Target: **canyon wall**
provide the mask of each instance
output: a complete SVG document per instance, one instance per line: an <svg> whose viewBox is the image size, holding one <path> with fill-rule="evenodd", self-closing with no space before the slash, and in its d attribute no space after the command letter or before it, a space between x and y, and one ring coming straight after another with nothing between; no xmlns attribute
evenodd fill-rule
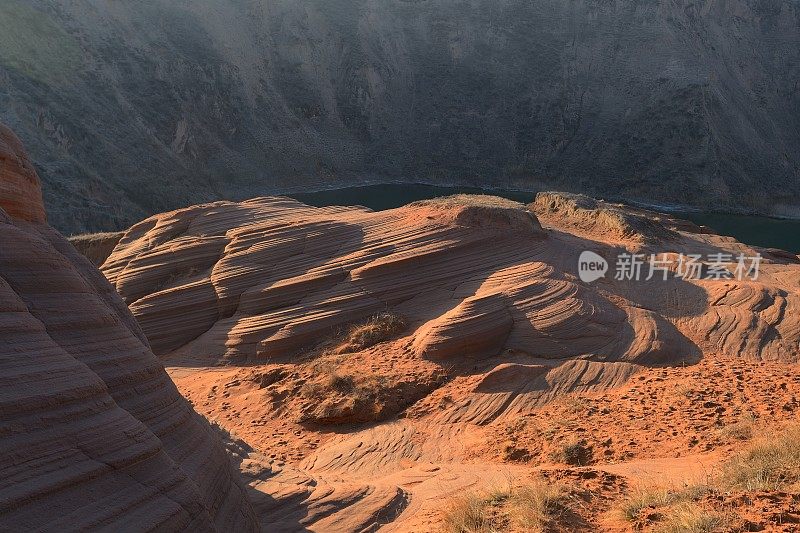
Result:
<svg viewBox="0 0 800 533"><path fill-rule="evenodd" d="M153 213L215 199L242 199L291 188L340 186L367 181L415 181L570 190L639 200L786 213L796 212L800 163L800 16L793 0L636 0L632 1L400 0L200 0L127 3L102 0L7 0L0 5L0 118L15 129L31 151L43 177L45 200L53 226L67 232L123 229Z"/></svg>

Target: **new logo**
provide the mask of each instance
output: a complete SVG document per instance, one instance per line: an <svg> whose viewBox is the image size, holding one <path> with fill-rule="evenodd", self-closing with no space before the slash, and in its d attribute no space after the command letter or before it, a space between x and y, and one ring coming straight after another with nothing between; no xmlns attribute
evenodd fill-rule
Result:
<svg viewBox="0 0 800 533"><path fill-rule="evenodd" d="M579 278L584 282L589 283L595 281L600 278L604 277L608 269L608 263L602 256L590 251L583 251L580 255L578 263L578 270Z"/></svg>

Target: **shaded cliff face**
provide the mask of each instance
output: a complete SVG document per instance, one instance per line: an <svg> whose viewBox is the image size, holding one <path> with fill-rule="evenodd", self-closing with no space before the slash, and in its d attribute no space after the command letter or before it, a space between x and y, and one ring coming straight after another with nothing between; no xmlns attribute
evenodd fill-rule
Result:
<svg viewBox="0 0 800 533"><path fill-rule="evenodd" d="M292 0L152 0L135 4L94 0L9 0L0 5L0 116L16 130L31 150L45 182L45 199L53 225L67 231L120 229L155 212L217 198L239 199L293 187L343 185L366 179L559 188L645 200L787 212L797 207L800 131L800 18L795 1L734 0L601 2L596 0L527 2L512 1Z"/></svg>
<svg viewBox="0 0 800 533"><path fill-rule="evenodd" d="M7 185L17 183L13 173L0 173L0 392L0 480L0 530L77 529L156 529L205 531L257 529L252 509L216 433L177 391L130 313L103 276L60 235L38 219L43 212L36 173L24 174L31 186L16 193ZM26 161L24 153L10 132L0 125L0 147L13 146L19 159Z"/></svg>

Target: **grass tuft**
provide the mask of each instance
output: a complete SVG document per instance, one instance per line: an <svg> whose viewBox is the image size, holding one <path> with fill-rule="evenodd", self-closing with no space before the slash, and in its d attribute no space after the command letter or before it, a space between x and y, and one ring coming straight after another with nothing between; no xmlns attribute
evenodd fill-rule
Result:
<svg viewBox="0 0 800 533"><path fill-rule="evenodd" d="M626 500L620 509L623 518L632 522L646 520L648 514L661 515L665 509L676 505L689 503L698 500L714 490L709 486L704 484L693 484L676 490L663 487L641 487L633 492Z"/></svg>
<svg viewBox="0 0 800 533"><path fill-rule="evenodd" d="M658 533L711 533L720 532L726 529L729 524L730 519L724 515L716 512L707 510L696 504L692 503L683 503L673 508L666 514L664 519L655 530Z"/></svg>
<svg viewBox="0 0 800 533"><path fill-rule="evenodd" d="M543 532L552 528L564 506L567 494L563 486L550 483L543 479L538 479L529 484L521 487L509 487L505 489L496 489L484 494L471 493L454 499L445 511L444 520L444 530L453 533L491 533L512 530L535 532Z"/></svg>
<svg viewBox="0 0 800 533"><path fill-rule="evenodd" d="M342 343L335 347L332 351L335 354L340 354L357 352L386 341L405 330L407 326L406 320L400 316L389 312L378 314L372 317L364 323L353 326L346 335Z"/></svg>
<svg viewBox="0 0 800 533"><path fill-rule="evenodd" d="M728 486L745 490L778 490L793 486L797 486L800 482L800 424L788 428L779 434L759 439L724 464L722 470L722 481Z"/></svg>

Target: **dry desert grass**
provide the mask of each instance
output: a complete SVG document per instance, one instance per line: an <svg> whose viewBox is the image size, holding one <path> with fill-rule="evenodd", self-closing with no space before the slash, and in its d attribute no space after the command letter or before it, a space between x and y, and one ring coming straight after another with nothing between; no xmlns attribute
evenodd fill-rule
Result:
<svg viewBox="0 0 800 533"><path fill-rule="evenodd" d="M344 337L341 343L332 349L332 353L341 354L360 351L390 339L403 332L407 328L407 323L404 317L391 313L380 313L369 318L366 322L352 326Z"/></svg>
<svg viewBox="0 0 800 533"><path fill-rule="evenodd" d="M749 491L754 490L800 490L800 425L793 425L775 435L760 437L741 452L734 456L723 465L721 481L727 487Z"/></svg>
<svg viewBox="0 0 800 533"><path fill-rule="evenodd" d="M755 500L758 495L771 491L782 491L795 495L800 487L800 425L792 425L769 436L762 437L748 444L745 448L722 464L719 472L709 478L707 483L686 486L678 489L665 487L641 487L631 493L619 510L622 517L638 529L646 529L662 533L705 533L746 530L739 526L745 521L742 515L753 510L754 506L746 504ZM746 433L752 433L753 420L745 420Z"/></svg>
<svg viewBox="0 0 800 533"><path fill-rule="evenodd" d="M527 485L519 487L511 486L484 494L471 493L453 500L445 512L443 522L445 531L453 533L491 533L504 531L541 532L545 531L555 522L564 505L568 495L565 488L559 484L554 484L542 479L537 479Z"/></svg>

